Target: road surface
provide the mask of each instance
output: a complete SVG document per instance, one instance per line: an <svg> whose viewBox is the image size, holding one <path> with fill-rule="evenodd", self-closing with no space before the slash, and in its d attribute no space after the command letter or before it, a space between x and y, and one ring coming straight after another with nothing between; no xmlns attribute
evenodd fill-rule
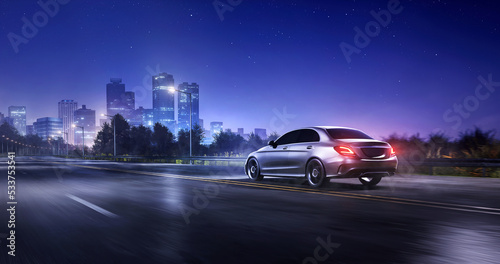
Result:
<svg viewBox="0 0 500 264"><path fill-rule="evenodd" d="M312 189L300 179L265 178L260 182L252 182L245 176L242 167L228 167L71 160L48 157L16 157L15 229L7 228L12 212L7 193L7 159L3 156L0 170L4 176L0 181L1 210L0 229L0 263L455 263L499 263L500 256L500 179L442 176L398 175L383 179L379 185L368 190L355 179L333 180L320 190ZM13 251L7 247L11 230L15 232L15 257L8 254Z"/></svg>

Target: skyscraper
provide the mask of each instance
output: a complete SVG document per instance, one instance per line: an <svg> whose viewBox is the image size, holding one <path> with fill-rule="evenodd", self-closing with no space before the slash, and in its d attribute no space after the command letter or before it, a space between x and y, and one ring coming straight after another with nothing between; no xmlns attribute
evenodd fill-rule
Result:
<svg viewBox="0 0 500 264"><path fill-rule="evenodd" d="M122 114L128 122L132 117L133 113L133 112L135 109L135 93L130 91L126 91L123 95L122 100L124 108L123 114Z"/></svg>
<svg viewBox="0 0 500 264"><path fill-rule="evenodd" d="M152 77L153 103L153 109L154 123L158 122L168 127L170 131L175 132L174 101L174 93L169 92L169 88L174 87L174 79L172 75L165 73L159 73L161 74Z"/></svg>
<svg viewBox="0 0 500 264"><path fill-rule="evenodd" d="M153 123L153 110L151 109L145 109L141 106L134 110L131 120L129 123L132 126L139 126L141 125L152 128L154 124Z"/></svg>
<svg viewBox="0 0 500 264"><path fill-rule="evenodd" d="M204 120L203 119L199 119L199 124L203 131L205 130L204 125Z"/></svg>
<svg viewBox="0 0 500 264"><path fill-rule="evenodd" d="M258 136L263 140L266 140L267 138L267 134L266 129L259 128L255 128L254 130L254 134Z"/></svg>
<svg viewBox="0 0 500 264"><path fill-rule="evenodd" d="M40 137L44 140L54 139L55 140L60 137L64 137L58 132L62 131L63 127L63 121L61 118L49 117L45 117L41 118L38 118L36 122L33 123L33 127L34 133Z"/></svg>
<svg viewBox="0 0 500 264"><path fill-rule="evenodd" d="M210 131L211 137L212 137L222 132L223 132L223 122L211 122L210 125Z"/></svg>
<svg viewBox="0 0 500 264"><path fill-rule="evenodd" d="M107 110L107 114L113 116L117 114L122 112L124 109L124 105L122 101L123 96L124 98L125 90L125 84L122 83L122 79L120 78L111 78L109 83L106 86L106 94Z"/></svg>
<svg viewBox="0 0 500 264"><path fill-rule="evenodd" d="M93 145L93 142L96 135L96 121L95 110L87 109L86 105L82 105L82 108L75 111L74 116L75 125L79 127L75 127L75 145L83 145L83 137L82 130L80 127L84 127L85 145L89 147Z"/></svg>
<svg viewBox="0 0 500 264"><path fill-rule="evenodd" d="M34 129L34 125L27 125L26 128L26 134L29 135L33 135L35 134Z"/></svg>
<svg viewBox="0 0 500 264"><path fill-rule="evenodd" d="M121 78L111 78L109 83L106 86L107 115L113 116L117 114L121 115L128 121L133 118L132 115L135 108L135 93L130 91L125 91L125 84L123 83Z"/></svg>
<svg viewBox="0 0 500 264"><path fill-rule="evenodd" d="M63 123L62 131L63 133L62 135L65 140L70 144L74 144L74 129L72 126L74 123L74 113L78 108L78 104L76 101L72 100L61 100L58 104L58 117L62 119Z"/></svg>
<svg viewBox="0 0 500 264"><path fill-rule="evenodd" d="M26 135L26 107L24 106L8 106L9 116L12 120L12 125L16 128L20 135Z"/></svg>
<svg viewBox="0 0 500 264"><path fill-rule="evenodd" d="M184 93L179 92L178 95L178 130L184 129L189 131L190 127L190 106L189 95ZM183 84L179 84L178 89L180 91L188 93L191 93L192 107L192 123L193 127L199 124L199 85L195 83L189 84L186 82L181 83Z"/></svg>

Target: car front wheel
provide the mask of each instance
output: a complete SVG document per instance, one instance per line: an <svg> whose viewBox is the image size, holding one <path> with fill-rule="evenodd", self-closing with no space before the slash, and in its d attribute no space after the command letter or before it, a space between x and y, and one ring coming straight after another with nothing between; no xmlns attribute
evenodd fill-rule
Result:
<svg viewBox="0 0 500 264"><path fill-rule="evenodd" d="M320 160L316 159L312 159L307 163L306 170L306 178L308 182L312 187L317 188L321 187L327 180L326 179L326 174L323 165Z"/></svg>
<svg viewBox="0 0 500 264"><path fill-rule="evenodd" d="M262 180L263 176L260 173L260 167L258 162L256 158L252 158L248 161L247 168L247 174L250 179L254 181L258 181Z"/></svg>

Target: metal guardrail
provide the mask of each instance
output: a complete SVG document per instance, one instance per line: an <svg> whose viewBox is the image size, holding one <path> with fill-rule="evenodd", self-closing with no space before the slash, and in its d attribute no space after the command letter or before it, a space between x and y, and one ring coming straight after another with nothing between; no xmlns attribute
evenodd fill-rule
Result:
<svg viewBox="0 0 500 264"><path fill-rule="evenodd" d="M407 166L422 167L429 167L429 175L433 175L433 167L469 167L482 168L482 176L486 178L486 168L500 168L500 159L447 159L439 158L441 159L434 158L436 159L427 159L421 162L413 161L403 162L403 164Z"/></svg>
<svg viewBox="0 0 500 264"><path fill-rule="evenodd" d="M155 162L174 163L178 163L178 161L194 162L198 161L205 162L227 162L228 165L231 162L245 162L247 158L235 157L221 157L207 156L185 157L176 157L154 156L115 156L117 157L111 156L86 156L85 159L102 160L118 161L137 162Z"/></svg>
<svg viewBox="0 0 500 264"><path fill-rule="evenodd" d="M400 166L413 167L428 167L429 175L433 175L433 168L438 167L471 167L482 168L482 176L486 178L486 168L500 168L500 159L446 159L443 158L439 159L428 159L421 161L408 161L400 160ZM227 162L245 162L246 157L227 157L207 156L185 157L173 157L151 156L115 156L117 157L109 156L87 156L86 158L101 160L123 161L138 162L144 161L155 162L164 162L177 163L178 160L185 161L193 161L191 162L202 161Z"/></svg>

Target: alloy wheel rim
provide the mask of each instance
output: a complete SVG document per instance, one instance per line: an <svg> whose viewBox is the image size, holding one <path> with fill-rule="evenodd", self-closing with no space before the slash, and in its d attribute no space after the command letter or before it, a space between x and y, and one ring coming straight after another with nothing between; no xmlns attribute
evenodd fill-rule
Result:
<svg viewBox="0 0 500 264"><path fill-rule="evenodd" d="M255 165L252 165L250 169L251 174L254 175L257 169Z"/></svg>

